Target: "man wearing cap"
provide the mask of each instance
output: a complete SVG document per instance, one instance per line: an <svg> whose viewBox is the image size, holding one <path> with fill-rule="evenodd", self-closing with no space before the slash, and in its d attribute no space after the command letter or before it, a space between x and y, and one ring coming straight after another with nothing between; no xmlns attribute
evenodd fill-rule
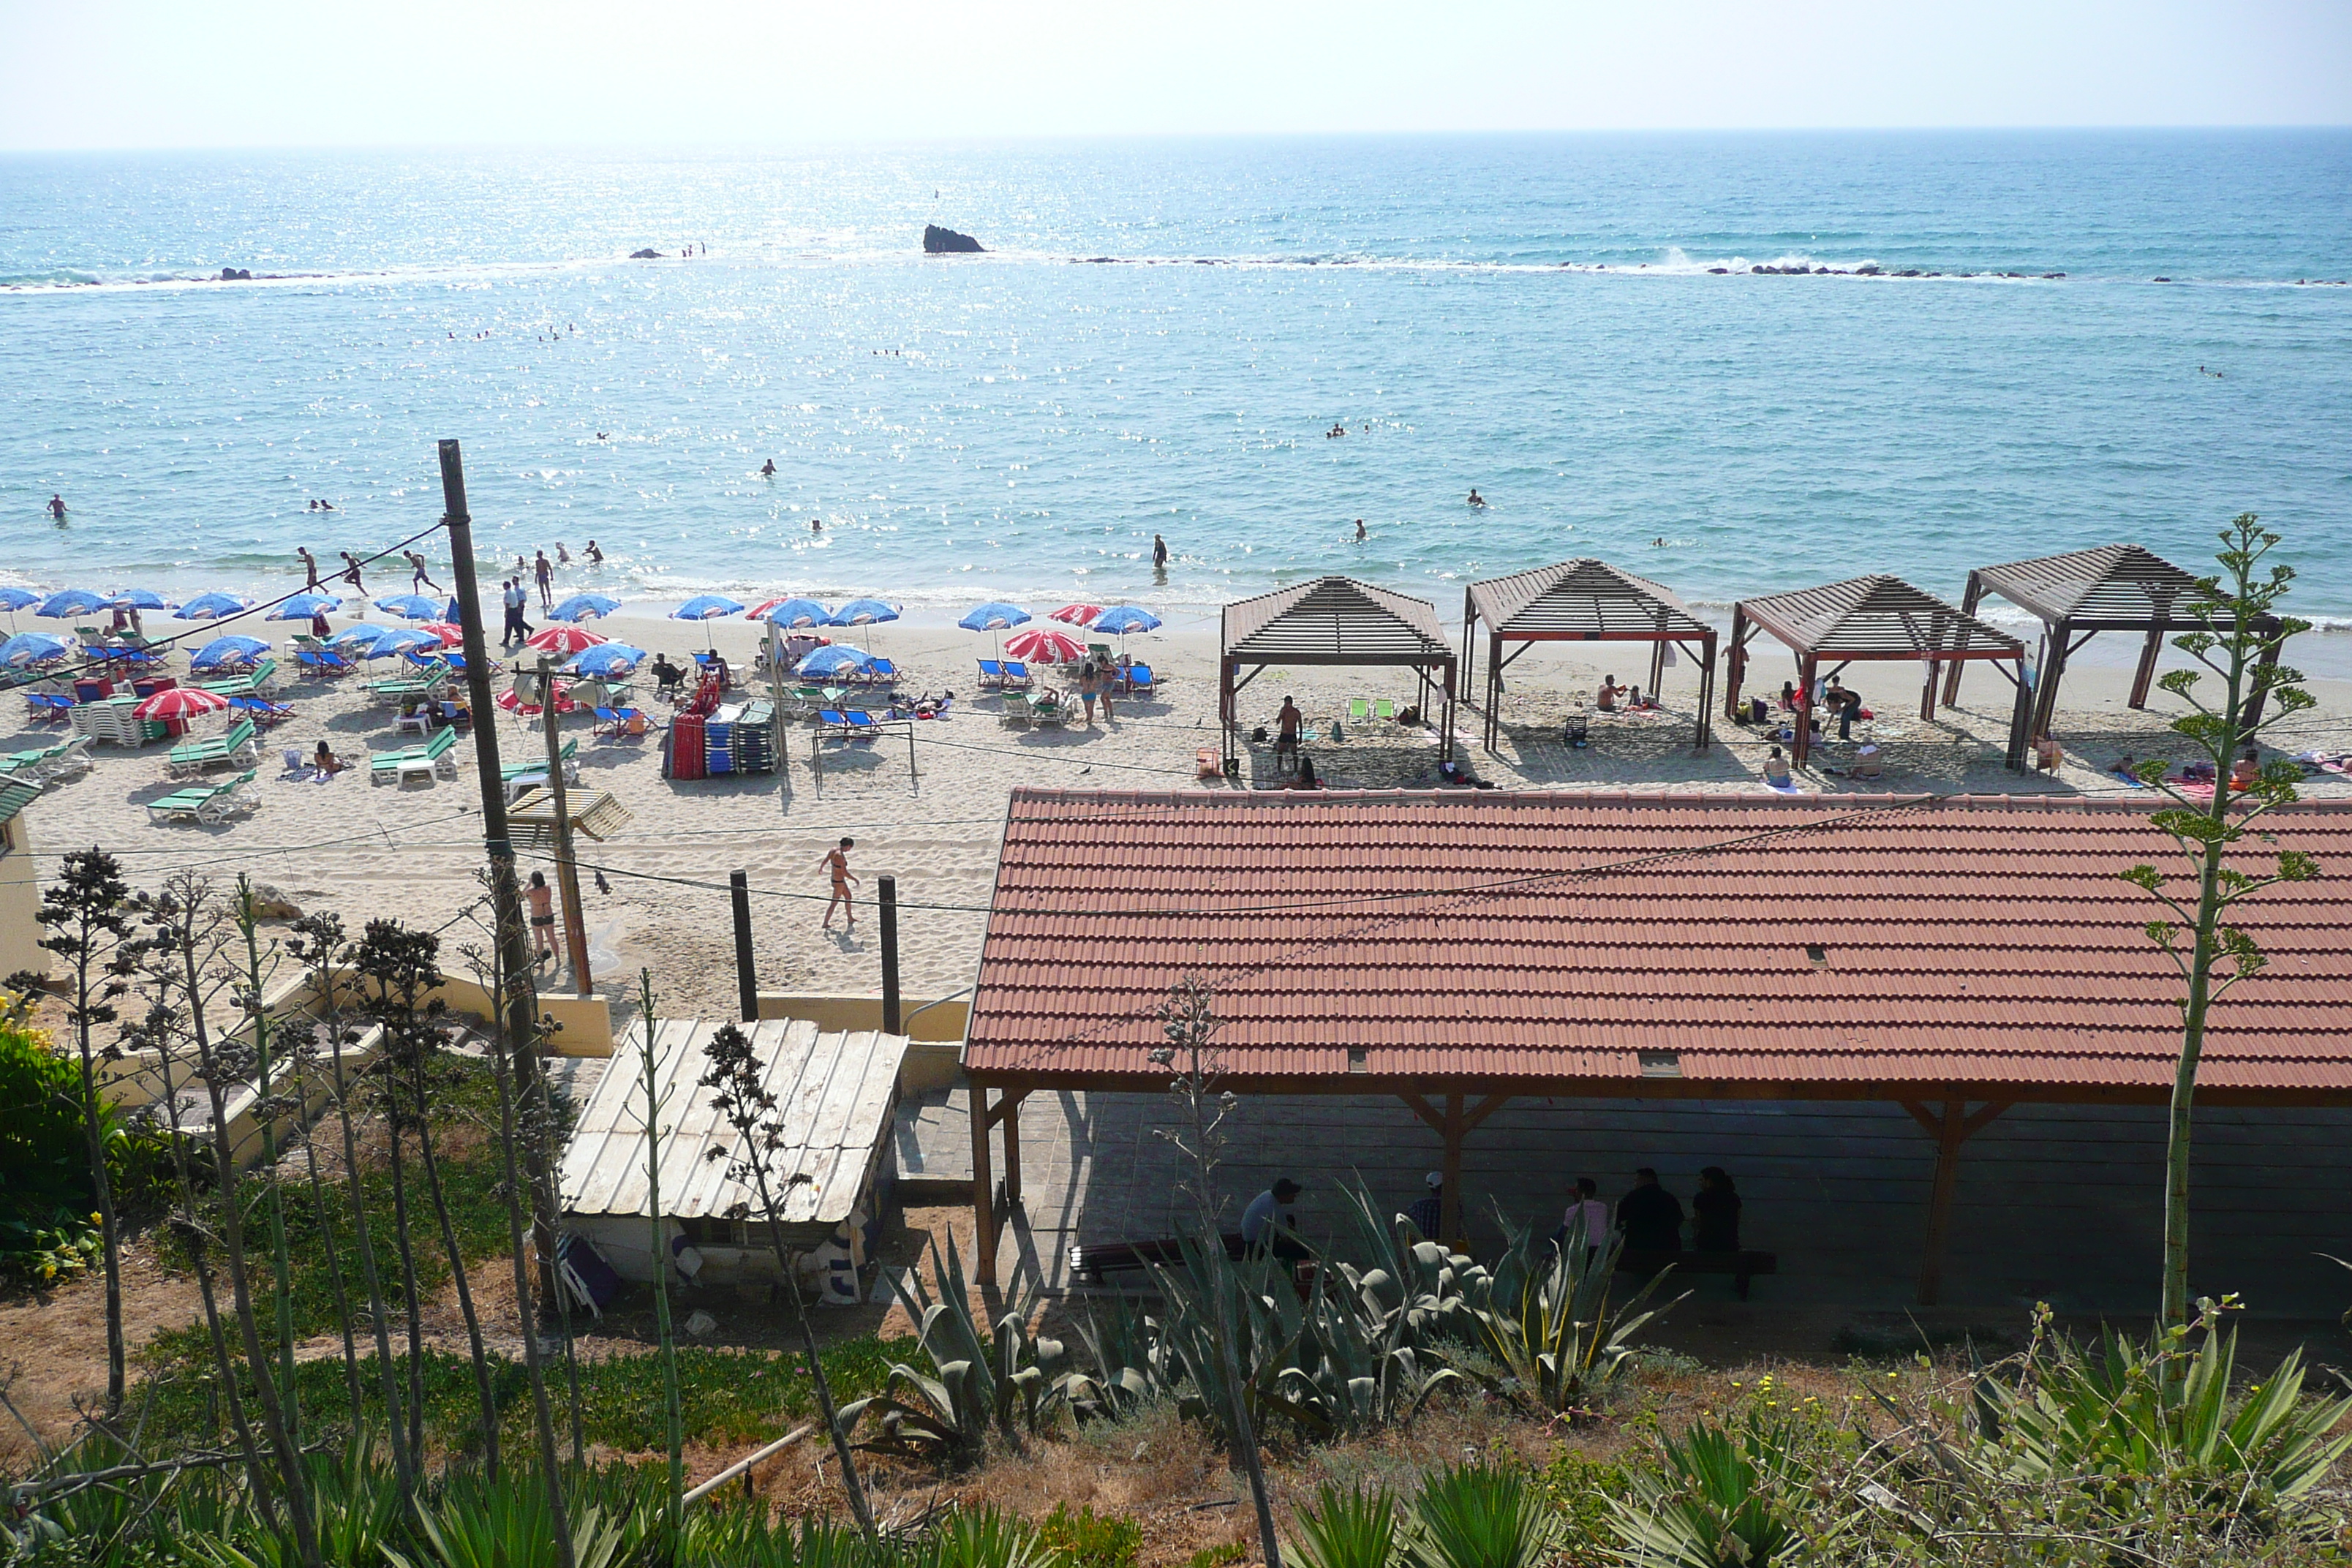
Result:
<svg viewBox="0 0 2352 1568"><path fill-rule="evenodd" d="M1282 1258L1302 1258L1309 1255L1297 1237L1297 1217L1294 1205L1303 1190L1297 1182L1283 1176L1252 1200L1244 1212L1241 1229L1244 1241L1253 1251L1268 1252Z"/></svg>
<svg viewBox="0 0 2352 1568"><path fill-rule="evenodd" d="M1624 1233L1626 1250L1637 1252L1674 1252L1681 1250L1680 1230L1685 1215L1678 1200L1660 1184L1654 1168L1643 1167L1635 1171L1635 1185L1618 1202L1617 1227Z"/></svg>
<svg viewBox="0 0 2352 1568"><path fill-rule="evenodd" d="M1407 1216L1424 1238L1442 1239L1440 1233L1443 1223L1444 1176L1442 1172L1432 1171L1425 1177L1426 1195L1413 1203L1407 1211Z"/></svg>

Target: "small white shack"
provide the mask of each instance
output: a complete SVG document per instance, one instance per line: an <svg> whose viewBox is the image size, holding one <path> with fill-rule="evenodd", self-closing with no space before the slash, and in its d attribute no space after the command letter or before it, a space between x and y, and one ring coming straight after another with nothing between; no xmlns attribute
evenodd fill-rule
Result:
<svg viewBox="0 0 2352 1568"><path fill-rule="evenodd" d="M855 1304L857 1274L878 1231L890 1187L889 1142L907 1037L870 1030L824 1031L810 1020L766 1020L745 1026L782 1122L782 1141L766 1152L772 1187L781 1209L782 1241L827 1302ZM729 1175L742 1142L699 1081L709 1068L705 1047L725 1023L661 1019L655 1031L655 1090L659 1105L661 1246L685 1278L708 1285L773 1283L779 1277L755 1186ZM566 1229L589 1240L625 1279L650 1283L657 1266L647 1165L643 1022L620 1039L564 1151L561 1180Z"/></svg>

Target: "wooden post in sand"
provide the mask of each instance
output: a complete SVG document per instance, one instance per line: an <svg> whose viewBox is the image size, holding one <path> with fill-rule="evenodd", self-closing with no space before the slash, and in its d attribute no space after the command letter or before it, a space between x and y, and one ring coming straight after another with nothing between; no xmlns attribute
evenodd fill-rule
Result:
<svg viewBox="0 0 2352 1568"><path fill-rule="evenodd" d="M554 848L559 887L563 900L567 949L577 996L584 998L593 995L582 905L559 735L553 659L543 653L539 661L542 725L548 756L549 785L554 809Z"/></svg>
<svg viewBox="0 0 2352 1568"><path fill-rule="evenodd" d="M486 646L459 443L445 438L437 444L445 496L445 524L449 536L473 727L495 921L509 994L503 999L520 1102L537 1104L541 1075L530 941L524 923L505 803ZM533 1193L533 1245L539 1272L538 1310L543 1321L556 1311L559 1284L556 1275L556 1205L553 1174L544 1138L524 1140L524 1163Z"/></svg>

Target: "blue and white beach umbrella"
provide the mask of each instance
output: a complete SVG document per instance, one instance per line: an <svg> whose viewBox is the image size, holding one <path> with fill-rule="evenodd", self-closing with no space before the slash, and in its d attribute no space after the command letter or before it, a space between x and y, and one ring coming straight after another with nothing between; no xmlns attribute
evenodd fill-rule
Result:
<svg viewBox="0 0 2352 1568"><path fill-rule="evenodd" d="M992 631L1007 629L1026 623L1032 618L1028 612L1012 605L1001 602L990 602L977 606L958 622L962 628L976 631Z"/></svg>
<svg viewBox="0 0 2352 1568"><path fill-rule="evenodd" d="M158 610L171 608L171 603L156 591L142 588L118 590L108 597L110 606L143 610Z"/></svg>
<svg viewBox="0 0 2352 1568"><path fill-rule="evenodd" d="M1163 625L1160 618L1139 607L1129 605L1108 608L1092 623L1090 630L1124 636L1131 632L1148 632L1159 629Z"/></svg>
<svg viewBox="0 0 2352 1568"><path fill-rule="evenodd" d="M825 677L867 668L871 661L869 656L860 649L845 645L833 645L816 649L805 657L796 668L796 674L805 677Z"/></svg>
<svg viewBox="0 0 2352 1568"><path fill-rule="evenodd" d="M761 609L757 617L784 629L807 629L836 623L831 612L818 601L805 597L793 597L772 602Z"/></svg>
<svg viewBox="0 0 2352 1568"><path fill-rule="evenodd" d="M371 659L394 656L410 650L438 649L443 646L437 635L416 628L403 627L382 630L373 644L362 652L362 657Z"/></svg>
<svg viewBox="0 0 2352 1568"><path fill-rule="evenodd" d="M591 593L572 595L548 612L549 619L568 622L577 622L611 614L620 608L621 601L611 595Z"/></svg>
<svg viewBox="0 0 2352 1568"><path fill-rule="evenodd" d="M15 635L0 645L0 665L14 668L50 663L65 658L76 651L79 645L71 638L42 632L26 632Z"/></svg>
<svg viewBox="0 0 2352 1568"><path fill-rule="evenodd" d="M308 621L316 614L332 613L340 609L341 602L338 595L321 593L302 593L292 595L265 618L277 621Z"/></svg>
<svg viewBox="0 0 2352 1568"><path fill-rule="evenodd" d="M420 595L394 595L376 601L376 606L384 613L413 621L431 621L443 619L442 605L437 602Z"/></svg>
<svg viewBox="0 0 2352 1568"><path fill-rule="evenodd" d="M108 605L109 602L106 596L86 589L74 588L63 590L50 595L43 601L36 611L37 616L48 618L65 618L90 614Z"/></svg>
<svg viewBox="0 0 2352 1568"><path fill-rule="evenodd" d="M224 664L249 662L268 649L268 642L259 638L234 634L215 638L199 648L192 659L192 668L198 670L209 669Z"/></svg>
<svg viewBox="0 0 2352 1568"><path fill-rule="evenodd" d="M671 613L671 618L693 621L703 621L742 613L745 606L738 602L720 595L704 595L693 597Z"/></svg>
<svg viewBox="0 0 2352 1568"><path fill-rule="evenodd" d="M17 586L0 587L0 609L11 613L40 602L44 595L33 590Z"/></svg>
<svg viewBox="0 0 2352 1568"><path fill-rule="evenodd" d="M828 624L837 626L863 626L895 621L901 616L898 608L877 598L857 598L845 603L830 619Z"/></svg>
<svg viewBox="0 0 2352 1568"><path fill-rule="evenodd" d="M562 667L562 673L599 679L631 674L646 656L645 651L627 645L614 642L602 644L583 650Z"/></svg>
<svg viewBox="0 0 2352 1568"><path fill-rule="evenodd" d="M361 623L333 635L327 639L327 646L338 652L352 657L366 657L369 649L394 628Z"/></svg>
<svg viewBox="0 0 2352 1568"><path fill-rule="evenodd" d="M247 607L247 602L225 593L214 592L200 595L183 604L174 616L176 619L192 621L218 618L237 613Z"/></svg>

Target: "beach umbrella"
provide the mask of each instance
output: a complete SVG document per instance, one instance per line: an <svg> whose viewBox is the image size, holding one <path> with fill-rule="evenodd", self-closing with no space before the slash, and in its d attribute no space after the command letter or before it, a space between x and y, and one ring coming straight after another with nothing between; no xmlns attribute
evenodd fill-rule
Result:
<svg viewBox="0 0 2352 1568"><path fill-rule="evenodd" d="M436 621L427 623L418 629L436 637L445 647L457 647L463 640L463 628L459 626L448 621Z"/></svg>
<svg viewBox="0 0 2352 1568"><path fill-rule="evenodd" d="M1123 637L1130 632L1148 632L1159 629L1163 625L1160 618L1145 610L1133 606L1118 606L1105 611L1091 623L1091 629L1101 633L1119 635Z"/></svg>
<svg viewBox="0 0 2352 1568"><path fill-rule="evenodd" d="M959 625L965 629L976 631L990 631L1005 629L1026 623L1032 618L1027 612L1014 605L1001 602L991 602L976 607L961 619Z"/></svg>
<svg viewBox="0 0 2352 1568"><path fill-rule="evenodd" d="M0 587L0 610L12 612L38 603L43 595L32 590L18 586Z"/></svg>
<svg viewBox="0 0 2352 1568"><path fill-rule="evenodd" d="M551 621L576 622L610 614L620 607L621 601L611 595L589 593L572 595L547 613ZM454 614L447 618L457 619Z"/></svg>
<svg viewBox="0 0 2352 1568"><path fill-rule="evenodd" d="M857 598L845 603L830 619L829 624L837 626L861 626L890 622L899 618L900 612L898 608L876 598Z"/></svg>
<svg viewBox="0 0 2352 1568"><path fill-rule="evenodd" d="M329 594L306 592L291 595L265 618L276 621L308 621L316 614L331 613L340 609L341 602L339 596Z"/></svg>
<svg viewBox="0 0 2352 1568"><path fill-rule="evenodd" d="M683 620L702 621L742 613L744 606L738 602L720 595L702 595L691 598L670 614L671 617Z"/></svg>
<svg viewBox="0 0 2352 1568"><path fill-rule="evenodd" d="M536 716L542 711L541 704L525 700L518 689L510 689L495 700L496 705L504 710L526 716ZM576 711L580 705L560 689L555 695L555 706L558 716Z"/></svg>
<svg viewBox="0 0 2352 1568"><path fill-rule="evenodd" d="M567 656L606 643L610 639L575 625L545 627L529 638L526 646L540 651Z"/></svg>
<svg viewBox="0 0 2352 1568"><path fill-rule="evenodd" d="M71 638L41 632L27 632L15 635L0 645L0 666L17 667L51 663L67 657L77 649L78 644Z"/></svg>
<svg viewBox="0 0 2352 1568"><path fill-rule="evenodd" d="M136 588L118 591L108 598L110 606L144 610L158 610L171 607L169 601L153 590Z"/></svg>
<svg viewBox="0 0 2352 1568"><path fill-rule="evenodd" d="M435 601L419 595L396 595L376 601L376 607L385 613L414 621L427 621L442 618L442 606Z"/></svg>
<svg viewBox="0 0 2352 1568"><path fill-rule="evenodd" d="M786 629L804 629L833 624L832 613L819 602L806 597L789 597L768 601L751 613L751 618L770 623Z"/></svg>
<svg viewBox="0 0 2352 1568"><path fill-rule="evenodd" d="M643 650L617 642L608 642L581 651L562 667L561 673L598 679L632 673L637 665L646 656Z"/></svg>
<svg viewBox="0 0 2352 1568"><path fill-rule="evenodd" d="M1004 646L1004 657L1023 661L1047 664L1075 662L1086 658L1088 651L1085 645L1066 634L1055 630L1038 629L1022 633L1007 641Z"/></svg>
<svg viewBox="0 0 2352 1568"><path fill-rule="evenodd" d="M1102 606L1085 604L1070 604L1050 612L1048 618L1060 622L1083 626L1091 626L1097 617L1104 613Z"/></svg>
<svg viewBox="0 0 2352 1568"><path fill-rule="evenodd" d="M41 603L35 612L37 616L48 618L65 618L86 615L109 605L105 596L86 589L66 589L50 595Z"/></svg>
<svg viewBox="0 0 2352 1568"><path fill-rule="evenodd" d="M237 613L247 607L247 602L225 593L211 592L184 603L173 618L190 621L218 618Z"/></svg>
<svg viewBox="0 0 2352 1568"><path fill-rule="evenodd" d="M250 662L269 648L268 643L263 639L239 635L229 635L215 638L199 648L192 659L192 668L209 669L225 664Z"/></svg>
<svg viewBox="0 0 2352 1568"><path fill-rule="evenodd" d="M862 650L845 645L834 645L816 649L805 657L796 668L796 674L805 677L824 677L868 668L871 658Z"/></svg>
<svg viewBox="0 0 2352 1568"><path fill-rule="evenodd" d="M443 645L436 635L418 628L404 627L382 630L374 643L364 650L362 657L371 659L394 656L414 649L430 648L438 651Z"/></svg>
<svg viewBox="0 0 2352 1568"><path fill-rule="evenodd" d="M184 720L206 713L226 710L231 704L226 697L194 687L173 687L156 692L137 703L132 710L134 717L142 720Z"/></svg>
<svg viewBox="0 0 2352 1568"><path fill-rule="evenodd" d="M377 641L389 634L392 628L363 624L349 627L326 638L328 647L341 653L363 657Z"/></svg>

